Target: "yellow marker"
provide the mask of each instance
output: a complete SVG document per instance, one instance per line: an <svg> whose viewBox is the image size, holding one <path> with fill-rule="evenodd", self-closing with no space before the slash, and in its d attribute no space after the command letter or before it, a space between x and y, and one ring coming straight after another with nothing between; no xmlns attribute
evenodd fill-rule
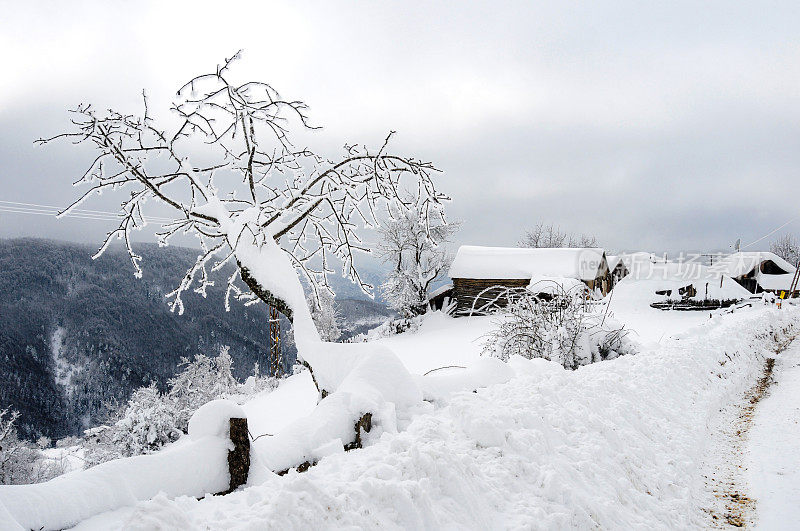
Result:
<svg viewBox="0 0 800 531"><path fill-rule="evenodd" d="M785 297L785 291L781 291L780 296L781 299L784 299Z"/></svg>

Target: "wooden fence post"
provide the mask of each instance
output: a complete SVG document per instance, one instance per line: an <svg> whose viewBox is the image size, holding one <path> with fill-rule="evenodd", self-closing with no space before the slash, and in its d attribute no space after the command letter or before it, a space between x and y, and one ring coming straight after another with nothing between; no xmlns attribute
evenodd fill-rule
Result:
<svg viewBox="0 0 800 531"><path fill-rule="evenodd" d="M250 465L250 445L247 418L230 418L229 422L230 424L229 436L233 444L234 448L228 452L228 465L230 476L229 489L218 494L223 495L228 494L247 482Z"/></svg>

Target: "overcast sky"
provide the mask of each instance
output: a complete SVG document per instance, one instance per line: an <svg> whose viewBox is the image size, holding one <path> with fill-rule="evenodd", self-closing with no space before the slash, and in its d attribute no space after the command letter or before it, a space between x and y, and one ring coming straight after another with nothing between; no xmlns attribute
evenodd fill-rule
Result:
<svg viewBox="0 0 800 531"><path fill-rule="evenodd" d="M800 169L800 2L783 2L427 2L185 2L24 2L0 0L0 200L63 206L76 196L70 184L92 159L91 152L68 145L35 147L32 140L65 130L67 108L81 102L138 112L141 89L147 89L154 106L166 108L172 93L193 75L207 71L242 47L245 53L236 70L244 77L268 81L287 97L308 102L323 150L349 142L380 144L388 130L397 130L394 150L432 161L444 171L439 187L453 198L448 214L464 222L457 243L513 246L527 227L542 221L593 234L608 248L662 250L724 249L739 237L746 244L799 215L797 204ZM111 226L101 221L53 220L46 217L0 212L0 237L28 235L97 242ZM104 198L84 208L111 209L119 202ZM800 220L778 232L800 232Z"/></svg>

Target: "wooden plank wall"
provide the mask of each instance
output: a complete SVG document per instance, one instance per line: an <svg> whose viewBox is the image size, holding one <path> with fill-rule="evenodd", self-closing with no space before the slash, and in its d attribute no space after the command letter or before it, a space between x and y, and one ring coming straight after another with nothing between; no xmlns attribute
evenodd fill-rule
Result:
<svg viewBox="0 0 800 531"><path fill-rule="evenodd" d="M524 288L530 283L530 279L479 279L453 278L453 292L457 303L456 310L456 314L468 314L473 307L473 303L480 294L481 299L474 303L477 308L494 299L503 288ZM508 301L502 295L497 302L499 306L506 306ZM503 287L496 290L489 290L482 294L486 289L501 286Z"/></svg>

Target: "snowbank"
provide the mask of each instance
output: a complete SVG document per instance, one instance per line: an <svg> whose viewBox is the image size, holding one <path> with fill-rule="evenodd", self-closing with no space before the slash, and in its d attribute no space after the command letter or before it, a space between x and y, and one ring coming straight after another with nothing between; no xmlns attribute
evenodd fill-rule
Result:
<svg viewBox="0 0 800 531"><path fill-rule="evenodd" d="M384 346L396 354L410 373L421 375L431 370L450 365L464 365L480 360L484 337L494 327L492 316L475 316L455 318L440 312L432 312L423 316L422 323L417 331L404 333L381 339L373 343Z"/></svg>
<svg viewBox="0 0 800 531"><path fill-rule="evenodd" d="M488 357L483 357L464 368L448 368L423 376L418 376L417 380L423 392L425 399L431 401L442 401L459 391L472 391L495 384L503 383L509 380L515 375L515 371L507 364L496 358Z"/></svg>
<svg viewBox="0 0 800 531"><path fill-rule="evenodd" d="M223 399L218 399L207 403L197 409L190 419L188 425L188 435L193 439L198 439L207 436L212 436L227 439L229 438L230 418L246 418L246 414L242 407L232 401Z"/></svg>
<svg viewBox="0 0 800 531"><path fill-rule="evenodd" d="M604 300L608 309L608 313L624 324L632 333L631 337L645 343L662 341L679 332L708 321L710 314L719 315L720 311L706 312L698 311L684 312L659 310L650 307L650 303L679 298L678 290L690 284L694 285L697 293L694 299L704 299L708 288L708 299L743 299L751 297L750 293L728 276L715 276L702 266L693 272L674 263L653 263L653 269L643 269L620 280ZM658 295L656 291L672 290L672 295Z"/></svg>
<svg viewBox="0 0 800 531"><path fill-rule="evenodd" d="M614 288L615 297L635 298L638 303L648 305L653 302L662 301L668 298L675 299L680 299L679 289L693 284L696 291L695 300L710 299L740 299L749 298L752 294L728 276L721 276L710 273L704 268L695 273L680 269L680 264L659 264L665 270L649 275L638 276L630 275L620 280ZM673 292L669 295L656 293L669 290Z"/></svg>
<svg viewBox="0 0 800 531"><path fill-rule="evenodd" d="M343 446L354 441L356 422L366 413L372 414L373 425L377 430L393 432L397 429L397 412L421 405L423 396L417 384L398 358L384 347L368 344L348 344L349 348L359 346L362 357L350 369L332 394L323 399L310 414L291 423L285 428L272 436L254 442L253 447L259 463L273 472L283 471L306 462L314 462L331 453L331 445ZM252 482L258 482L266 476L266 471L261 470L252 476ZM334 374L333 370L326 374Z"/></svg>
<svg viewBox="0 0 800 531"><path fill-rule="evenodd" d="M85 523L80 529L120 529L146 520L152 527L178 521L185 529L326 528L526 528L549 529L580 528L705 528L703 479L699 472L711 420L723 404L747 388L788 328L798 327L800 310L757 309L716 317L652 350L568 371L546 361L514 359L510 364L516 375L508 381L477 391L451 393L445 405L416 415L402 430L383 432L360 452L331 453L304 474L265 477L263 483L225 497L157 499Z"/></svg>
<svg viewBox="0 0 800 531"><path fill-rule="evenodd" d="M2 529L13 528L14 522L26 529L63 529L97 514L149 499L161 493L171 497L183 495L199 497L226 490L229 483L227 457L231 444L228 438L228 420L232 417L244 417L244 411L236 404L223 400L217 400L200 408L190 420L190 434L157 453L110 461L85 470L75 471L41 484L0 486L0 521ZM13 520L7 524L3 520L3 508Z"/></svg>
<svg viewBox="0 0 800 531"><path fill-rule="evenodd" d="M254 437L264 434L275 434L297 419L309 415L317 405L318 395L309 371L303 371L281 381L277 389L262 393L242 405L247 414L249 429Z"/></svg>

